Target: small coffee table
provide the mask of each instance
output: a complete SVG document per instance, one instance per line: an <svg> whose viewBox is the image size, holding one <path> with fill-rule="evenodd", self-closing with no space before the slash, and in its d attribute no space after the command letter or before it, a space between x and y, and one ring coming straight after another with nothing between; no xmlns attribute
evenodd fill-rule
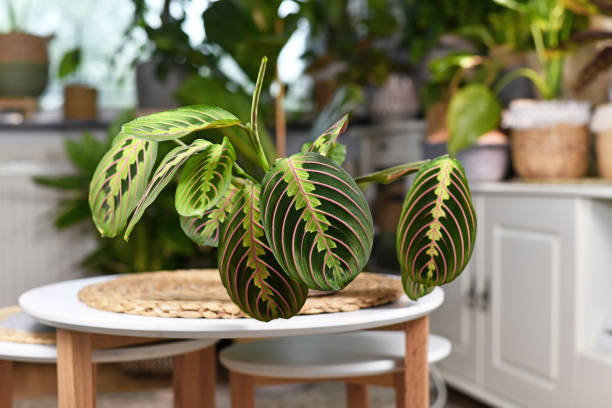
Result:
<svg viewBox="0 0 612 408"><path fill-rule="evenodd" d="M165 338L207 339L277 337L346 332L398 325L406 332L405 385L405 407L428 408L429 391L428 384L427 340L429 332L428 314L441 305L444 299L443 290L438 287L415 303L404 296L392 304L349 312L294 316L290 319L279 319L268 322L262 322L251 319L187 319L143 316L109 312L90 308L78 300L77 294L83 287L114 278L107 276L66 281L33 289L20 296L19 303L24 312L40 322L57 328L58 366L58 395L60 408L95 408L95 393L91 355L92 350L102 344L124 345L145 343ZM186 360L185 364L193 365L193 370L180 370L185 373L183 380L190 384L201 384L201 388L210 389L215 385L214 373L203 373L196 362ZM205 398L197 398L184 405L174 403L176 407L205 407ZM192 377L199 373L199 378Z"/></svg>

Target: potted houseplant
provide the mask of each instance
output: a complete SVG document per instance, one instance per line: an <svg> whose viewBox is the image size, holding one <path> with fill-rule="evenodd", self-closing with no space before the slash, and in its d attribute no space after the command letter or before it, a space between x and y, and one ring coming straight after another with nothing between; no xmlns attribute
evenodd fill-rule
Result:
<svg viewBox="0 0 612 408"><path fill-rule="evenodd" d="M490 87L497 76L499 69L495 61L484 56L465 53L454 53L432 61L430 65L433 80L447 87L444 103L440 105L442 110L439 115L442 119L440 123L435 124L436 129L428 129L428 134L424 143L424 154L427 159L447 152L459 159L464 166L469 181L498 181L503 179L508 170L509 158L509 145L506 137L498 128L501 117L501 106L495 93Z"/></svg>
<svg viewBox="0 0 612 408"><path fill-rule="evenodd" d="M25 32L18 20L13 2L10 0L6 0L6 8L9 19L9 32L0 34L0 95L14 97L36 97L42 94L47 85L49 61L47 50L47 44L51 37L43 37L30 34Z"/></svg>
<svg viewBox="0 0 612 408"><path fill-rule="evenodd" d="M96 119L97 115L97 90L91 86L84 85L83 81L79 80L76 74L79 70L83 53L81 48L77 47L66 52L63 56L60 63L58 71L58 79L65 79L71 77L75 78L65 85L64 90L64 103L63 107L65 120L80 121L92 121Z"/></svg>
<svg viewBox="0 0 612 408"><path fill-rule="evenodd" d="M126 240L147 208L183 166L175 195L175 205L186 233L197 242L218 247L218 265L221 278L232 300L248 315L263 321L291 317L299 311L306 299L308 290L340 290L358 275L367 262L372 247L373 235L372 216L359 186L372 182L387 183L417 171L415 180L405 201L397 235L397 251L402 270L402 280L406 294L415 299L456 278L467 265L473 249L476 231L476 218L467 181L460 162L446 156L427 162L409 163L353 179L340 165L344 159L345 149L337 141L338 136L347 126L347 117L342 118L320 137L304 146L302 152L270 162L264 153L259 138L257 113L266 59L260 68L252 101L250 122L246 123L224 109L209 105L193 105L138 118L124 125L96 169L90 185L89 202L95 224L103 236L115 236L123 232ZM238 165L232 144L226 139L217 144L200 138L187 145L180 139L194 131L220 127L239 127L250 142L263 172L263 177L249 174ZM178 146L167 154L150 178L158 143L165 140L174 140Z"/></svg>
<svg viewBox="0 0 612 408"><path fill-rule="evenodd" d="M532 80L544 101L512 101L502 123L512 129L511 146L513 167L520 176L528 178L571 178L584 176L587 170L589 145L588 134L589 104L567 100L561 100L564 54L557 51L564 41L568 39L571 32L574 15L566 6L564 2L545 0L535 0L523 3L500 0L493 0L502 5L518 13L528 22L541 70L540 72L527 68L516 69L500 80L496 86L501 90L516 77L525 76Z"/></svg>

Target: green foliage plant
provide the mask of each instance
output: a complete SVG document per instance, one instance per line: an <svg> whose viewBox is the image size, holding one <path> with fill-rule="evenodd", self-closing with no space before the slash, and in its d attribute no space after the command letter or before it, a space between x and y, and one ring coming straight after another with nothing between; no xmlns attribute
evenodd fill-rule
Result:
<svg viewBox="0 0 612 408"><path fill-rule="evenodd" d="M404 209L397 231L397 253L402 269L402 282L409 297L415 299L456 278L465 267L472 253L476 232L476 218L466 177L459 162L447 156L426 162L412 163L353 179L341 166L346 149L338 141L338 137L347 125L347 116L342 118L298 153L272 161L267 158L261 146L257 116L259 97L263 83L266 61L264 57L258 73L249 122L244 123L227 110L213 105L193 105L138 118L124 125L97 167L90 184L89 201L94 221L101 235L111 237L122 233L127 240L140 218L173 178L179 179L175 194L175 207L184 231L196 242L218 247L218 266L221 279L231 299L249 316L263 321L294 316L305 302L309 290L341 290L362 271L370 255L373 239L372 216L360 187L371 182L392 182L416 171L415 180L404 202ZM263 175L250 174L237 164L234 147L227 138L216 144L200 138L186 144L182 139L195 131L236 126L251 145ZM168 153L154 171L154 152L161 141L174 141L177 146Z"/></svg>
<svg viewBox="0 0 612 408"><path fill-rule="evenodd" d="M133 113L127 110L110 126L107 137L101 140L86 131L79 139L66 139L65 144L66 154L76 169L70 174L55 176L38 176L34 180L37 184L60 191L61 195L54 217L54 224L60 231L70 228L83 228L83 234L93 233L98 237L95 248L90 254L84 254L82 265L91 273L116 274L143 271L184 268L198 255L206 263L207 252L198 251L197 245L187 238L183 233L179 224L179 217L174 211L174 193L167 188L150 207L132 233L132 238L128 243L121 239L102 239L97 233L91 220L91 212L88 201L89 185L96 169L97 164L112 145L112 141L123 123L133 119ZM169 142L162 142L157 150L158 157L163 157L175 143Z"/></svg>

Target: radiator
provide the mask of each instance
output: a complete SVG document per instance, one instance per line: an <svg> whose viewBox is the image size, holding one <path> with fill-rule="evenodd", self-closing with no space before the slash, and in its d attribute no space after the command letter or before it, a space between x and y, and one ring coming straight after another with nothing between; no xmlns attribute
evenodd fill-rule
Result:
<svg viewBox="0 0 612 408"><path fill-rule="evenodd" d="M24 149L11 154L7 149L16 147L5 144L6 140L0 137L0 167L0 306L14 305L20 294L31 288L50 283L84 276L84 272L78 263L95 247L95 238L90 231L75 228L59 231L53 226L53 214L60 194L53 189L38 186L32 180L33 175L48 175L64 173L71 170L66 159L55 157L51 160L44 154L33 161L23 156ZM54 151L61 151L63 138L47 139L47 147L52 146ZM19 160L6 160L14 156ZM29 145L36 145L30 138Z"/></svg>

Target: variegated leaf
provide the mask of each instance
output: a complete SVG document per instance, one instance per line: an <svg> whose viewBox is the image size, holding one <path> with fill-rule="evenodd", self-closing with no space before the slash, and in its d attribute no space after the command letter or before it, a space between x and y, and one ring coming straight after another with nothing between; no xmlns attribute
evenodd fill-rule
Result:
<svg viewBox="0 0 612 408"><path fill-rule="evenodd" d="M206 246L216 247L218 243L220 225L222 224L233 207L233 202L239 190L234 186L230 186L221 200L218 201L214 208L208 210L200 217L188 217L180 216L181 227L187 236L199 245Z"/></svg>
<svg viewBox="0 0 612 408"><path fill-rule="evenodd" d="M113 237L120 233L144 192L150 174L154 166L157 153L157 143L131 137L121 132L114 140L112 146L99 162L90 184L89 197L89 203L94 223L102 236Z"/></svg>
<svg viewBox="0 0 612 408"><path fill-rule="evenodd" d="M373 227L371 214L365 198L351 176L334 161L317 153L299 153L287 158L277 160L264 176L261 205L266 236L277 260L290 275L310 288L320 290L338 290L343 288L363 269L370 255L373 239Z"/></svg>
<svg viewBox="0 0 612 408"><path fill-rule="evenodd" d="M278 318L288 318L299 312L307 297L307 288L287 275L275 259L266 240L262 224L259 202L260 198L260 186L248 181L235 197L232 211L227 217L221 228L218 255L218 263L221 279L231 298L246 314L259 320L266 321Z"/></svg>
<svg viewBox="0 0 612 408"><path fill-rule="evenodd" d="M313 142L305 143L302 148L302 153L306 153L310 152L319 153L331 159L340 165L343 163L346 157L346 146L337 141L338 137L346 130L348 123L348 115L345 115L315 140Z"/></svg>
<svg viewBox="0 0 612 408"><path fill-rule="evenodd" d="M205 140L199 139L194 141L191 145L176 147L167 154L159 165L141 197L131 218L124 235L124 239L128 239L132 230L142 216L147 207L152 204L162 190L171 180L181 166L193 155L211 146L211 143Z"/></svg>
<svg viewBox="0 0 612 408"><path fill-rule="evenodd" d="M450 282L462 272L471 257L475 240L477 222L465 173L461 165L456 159L441 156L421 168L405 200L397 231L397 252L404 278L430 287Z"/></svg>
<svg viewBox="0 0 612 408"><path fill-rule="evenodd" d="M405 273L402 277L402 282L404 290L408 297L412 300L417 301L421 297L431 292L434 288L433 286L431 287L426 286L423 284L415 282L409 279Z"/></svg>
<svg viewBox="0 0 612 408"><path fill-rule="evenodd" d="M239 119L229 112L219 107L211 105L190 105L137 118L123 125L122 131L132 136L151 140L160 141L176 139L180 138L195 131L208 129L234 126L240 123Z"/></svg>
<svg viewBox="0 0 612 408"><path fill-rule="evenodd" d="M232 174L232 167L236 157L234 149L227 138L224 138L222 144L212 144L189 159L181 173L175 196L175 206L180 216L201 216L218 202L230 186Z"/></svg>

